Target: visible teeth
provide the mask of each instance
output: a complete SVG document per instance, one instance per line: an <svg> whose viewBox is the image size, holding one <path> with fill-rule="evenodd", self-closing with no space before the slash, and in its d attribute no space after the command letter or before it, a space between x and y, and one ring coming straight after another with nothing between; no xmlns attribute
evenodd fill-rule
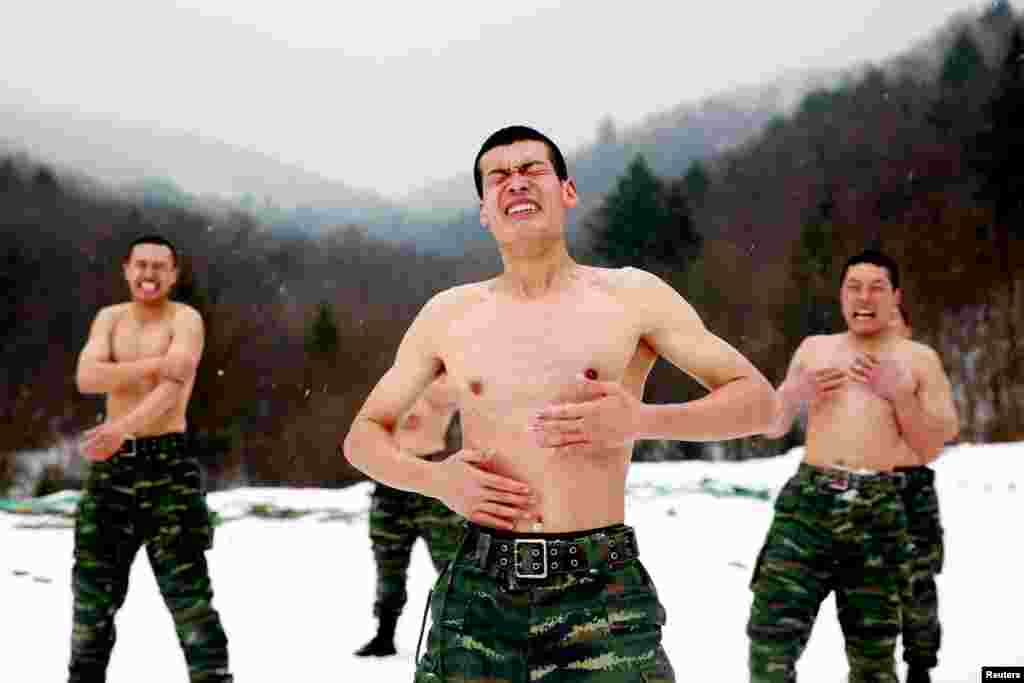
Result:
<svg viewBox="0 0 1024 683"><path fill-rule="evenodd" d="M508 213L510 215L522 213L527 212L531 212L535 210L535 206L531 204L519 204L509 208Z"/></svg>
<svg viewBox="0 0 1024 683"><path fill-rule="evenodd" d="M141 285L142 289L148 292L156 291L157 287L156 284L152 282L143 282Z"/></svg>

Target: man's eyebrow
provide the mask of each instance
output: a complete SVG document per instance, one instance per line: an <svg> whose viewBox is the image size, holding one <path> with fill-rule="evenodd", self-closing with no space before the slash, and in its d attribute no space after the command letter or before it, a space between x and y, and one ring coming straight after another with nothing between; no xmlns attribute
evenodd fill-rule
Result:
<svg viewBox="0 0 1024 683"><path fill-rule="evenodd" d="M538 159L528 160L516 165L511 166L511 168L521 169L525 169L532 166L543 165L546 161ZM485 175L489 175L493 173L497 173L508 174L510 166L499 166L486 172Z"/></svg>

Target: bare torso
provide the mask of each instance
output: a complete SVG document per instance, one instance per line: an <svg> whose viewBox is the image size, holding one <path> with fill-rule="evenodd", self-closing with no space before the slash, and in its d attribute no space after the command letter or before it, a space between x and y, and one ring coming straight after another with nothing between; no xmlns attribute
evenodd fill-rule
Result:
<svg viewBox="0 0 1024 683"><path fill-rule="evenodd" d="M442 358L456 394L462 420L464 447L495 452L493 471L526 483L537 498L544 531L564 531L601 527L624 521L624 483L632 450L630 444L599 454L568 456L537 446L527 428L533 414L551 402L572 401L579 391L579 376L589 370L592 377L607 381L620 381L635 397L641 397L644 383L656 357L640 337L640 327L623 295L614 285L614 271L584 268L568 287L525 302L499 290L488 282L468 289L461 310L442 341Z"/></svg>
<svg viewBox="0 0 1024 683"><path fill-rule="evenodd" d="M847 377L843 386L832 395L812 401L808 409L808 423L805 462L821 467L837 467L855 470L890 471L896 467L915 464L917 460L902 436L891 403L878 396L865 386ZM803 360L805 366L812 371L829 367L847 370L859 352L870 350L880 358L897 358L915 371L915 343L894 335L869 349L863 348L848 333L817 337Z"/></svg>
<svg viewBox="0 0 1024 683"><path fill-rule="evenodd" d="M169 301L160 316L150 320L142 321L131 314L131 304L118 305L116 312L116 320L111 331L110 348L113 362L125 362L162 356L166 353L173 339L172 320L179 313L180 305ZM108 420L115 420L133 410L157 385L158 379L154 374L132 385L122 387L107 393L106 406ZM143 432L131 436L138 437L186 431L186 410L194 381L187 384L174 407L161 416L154 418Z"/></svg>

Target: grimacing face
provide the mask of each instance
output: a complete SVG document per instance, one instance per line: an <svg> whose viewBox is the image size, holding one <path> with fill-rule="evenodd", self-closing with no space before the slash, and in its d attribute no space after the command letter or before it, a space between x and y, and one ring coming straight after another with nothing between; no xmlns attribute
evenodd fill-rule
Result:
<svg viewBox="0 0 1024 683"><path fill-rule="evenodd" d="M484 194L480 205L481 224L491 230L499 244L537 237L561 237L568 210L576 205L577 199L575 183L571 179L563 181L558 178L545 143L534 140L527 140L493 148L481 157L479 164Z"/></svg>
<svg viewBox="0 0 1024 683"><path fill-rule="evenodd" d="M145 243L134 246L124 266L124 275L133 300L142 303L157 303L167 298L173 285L177 282L178 272L171 249L163 245Z"/></svg>
<svg viewBox="0 0 1024 683"><path fill-rule="evenodd" d="M840 299L844 318L850 331L855 334L870 336L881 332L891 325L894 315L898 315L896 307L900 299L900 292L892 287L891 280L887 269L870 263L859 263L848 269L840 290Z"/></svg>

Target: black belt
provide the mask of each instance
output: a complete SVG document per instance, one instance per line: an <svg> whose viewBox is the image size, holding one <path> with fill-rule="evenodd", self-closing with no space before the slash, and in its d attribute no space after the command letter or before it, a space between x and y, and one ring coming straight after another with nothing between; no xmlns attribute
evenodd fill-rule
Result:
<svg viewBox="0 0 1024 683"><path fill-rule="evenodd" d="M912 467L902 467L896 468L896 472L903 474L907 477L907 483L911 486L917 486L934 483L935 473L929 466L914 466Z"/></svg>
<svg viewBox="0 0 1024 683"><path fill-rule="evenodd" d="M146 437L126 439L115 455L125 456L148 455L166 452L177 452L186 449L189 443L188 434L178 432Z"/></svg>
<svg viewBox="0 0 1024 683"><path fill-rule="evenodd" d="M859 473L835 468L823 468L803 463L798 470L798 476L816 483L820 491L827 492L841 492L853 489L864 489L876 486L890 484L900 491L906 487L908 476L902 472Z"/></svg>
<svg viewBox="0 0 1024 683"><path fill-rule="evenodd" d="M514 583L520 580L542 580L554 575L616 568L638 557L638 548L633 528L622 525L574 536L570 534L541 536L497 534L471 523L468 527L466 543L469 548L475 547L479 566L491 576L508 578Z"/></svg>

